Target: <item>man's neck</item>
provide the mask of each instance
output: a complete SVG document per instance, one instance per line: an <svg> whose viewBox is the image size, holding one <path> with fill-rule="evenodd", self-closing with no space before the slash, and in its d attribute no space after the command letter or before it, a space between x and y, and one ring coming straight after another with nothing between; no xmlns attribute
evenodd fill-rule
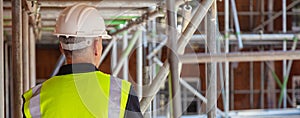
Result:
<svg viewBox="0 0 300 118"><path fill-rule="evenodd" d="M67 59L67 64L71 64L84 63L90 63L94 65L95 66L97 65L93 62L88 60L91 60L89 59Z"/></svg>

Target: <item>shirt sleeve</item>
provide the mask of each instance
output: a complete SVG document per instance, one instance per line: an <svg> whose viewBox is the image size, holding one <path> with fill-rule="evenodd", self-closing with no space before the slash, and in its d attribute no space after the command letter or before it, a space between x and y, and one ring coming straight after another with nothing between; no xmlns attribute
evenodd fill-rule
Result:
<svg viewBox="0 0 300 118"><path fill-rule="evenodd" d="M124 114L125 118L143 118L143 116L140 110L140 106L138 98L136 95L136 94L132 86L131 86L130 90L130 94L128 96L128 102L127 100L125 115Z"/></svg>
<svg viewBox="0 0 300 118"><path fill-rule="evenodd" d="M22 112L23 118L27 118L26 117L24 109L25 99L23 95L22 96Z"/></svg>

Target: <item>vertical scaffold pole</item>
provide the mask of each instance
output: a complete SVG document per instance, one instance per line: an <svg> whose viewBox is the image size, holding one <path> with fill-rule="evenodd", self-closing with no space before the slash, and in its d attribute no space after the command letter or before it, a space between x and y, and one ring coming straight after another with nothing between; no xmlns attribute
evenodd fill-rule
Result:
<svg viewBox="0 0 300 118"><path fill-rule="evenodd" d="M208 64L208 71L207 90L206 95L207 93L207 103L206 110L208 117L209 118L216 118L217 99L217 62L212 62ZM210 54L216 54L217 52L217 40L216 33L217 29L216 25L216 14L217 10L216 5L216 0L214 0L214 2L209 11L207 15L208 15L207 30L207 41L208 49Z"/></svg>
<svg viewBox="0 0 300 118"><path fill-rule="evenodd" d="M17 118L21 118L22 116L22 97L23 88L22 84L23 76L22 78L23 73L22 62L22 18L21 20L22 14L22 0L13 0L11 1L12 3L12 63L13 87L13 108L14 112L13 117Z"/></svg>

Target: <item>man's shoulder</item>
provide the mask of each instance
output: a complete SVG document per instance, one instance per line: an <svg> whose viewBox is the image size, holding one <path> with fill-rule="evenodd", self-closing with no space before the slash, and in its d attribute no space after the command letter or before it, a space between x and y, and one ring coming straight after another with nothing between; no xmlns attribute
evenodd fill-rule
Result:
<svg viewBox="0 0 300 118"><path fill-rule="evenodd" d="M27 100L35 96L39 95L41 90L42 84L39 84L35 86L30 89L23 94L23 96L25 99L26 100Z"/></svg>
<svg viewBox="0 0 300 118"><path fill-rule="evenodd" d="M112 75L110 75L110 80L111 82L114 81L118 83L126 84L130 86L131 84L131 83L123 79L116 77Z"/></svg>

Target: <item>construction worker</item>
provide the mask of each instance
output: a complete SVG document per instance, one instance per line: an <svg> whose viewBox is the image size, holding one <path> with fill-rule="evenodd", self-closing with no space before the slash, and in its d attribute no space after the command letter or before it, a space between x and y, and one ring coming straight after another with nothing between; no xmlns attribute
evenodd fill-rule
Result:
<svg viewBox="0 0 300 118"><path fill-rule="evenodd" d="M60 50L66 57L67 65L63 65L60 69L57 75L40 84L26 92L23 96L24 102L23 108L25 117L62 118L66 117L71 118L77 117L84 118L89 117L108 118L121 118L126 117L131 118L142 117L140 110L139 102L131 84L128 82L109 75L102 72L97 69L97 65L99 64L102 50L102 39L108 39L112 37L107 34L103 18L95 8L84 4L78 4L65 8L60 14L56 23L56 28L54 33L58 38L60 42Z"/></svg>

